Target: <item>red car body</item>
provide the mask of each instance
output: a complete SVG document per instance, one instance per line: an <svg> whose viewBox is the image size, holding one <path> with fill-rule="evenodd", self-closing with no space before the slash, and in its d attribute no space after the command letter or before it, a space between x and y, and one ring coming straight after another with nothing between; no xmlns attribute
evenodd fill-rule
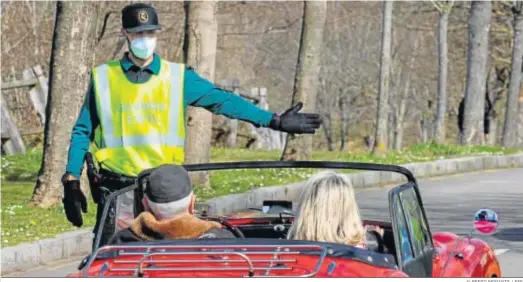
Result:
<svg viewBox="0 0 523 282"><path fill-rule="evenodd" d="M327 162L249 162L243 163L191 165L185 167L189 170L205 170L231 168L303 167L361 169L398 172L406 176L409 182L389 191L389 205L391 222L364 221L364 225L379 225L386 233L376 249L364 249L345 245L285 239L285 235L279 235L280 229L287 229L292 224L293 216L282 216L281 211L261 217L237 218L221 218L201 217L226 222L229 229L240 230L243 238L229 239L209 239L175 240L156 242L139 242L99 248L81 263L77 272L67 277L137 277L256 277L260 276L295 277L501 277L502 273L497 259L492 249L485 241L468 236L460 236L447 232L430 232L415 178L406 168L396 166L372 164ZM138 180L136 186L114 194L121 194L135 190L141 186ZM141 203L141 199L135 199L135 205ZM405 249L412 250L409 257ZM409 213L409 220L404 215Z"/></svg>
<svg viewBox="0 0 523 282"><path fill-rule="evenodd" d="M347 258L333 257L326 256L319 265L320 255L278 253L278 260L275 260L275 252L268 251L264 254L248 254L249 250L256 249L245 245L242 252L252 261L255 268L264 268L253 272L254 276L263 276L272 262L282 262L279 269L275 268L270 270L270 276L293 277L303 276L320 278L327 277L409 277L406 273L396 267L379 265L372 262ZM235 245L220 244L218 240L215 245L191 245L191 248L206 249L200 252L187 253L183 246L171 241L165 251L178 251L180 254L158 254L151 258L156 268L143 271L143 277L159 278L170 277L232 277L249 277L247 261L238 256L235 259L234 250L222 254L223 249L232 249ZM433 237L436 253L433 259L432 277L501 277L501 271L495 255L492 250L484 241L473 238L467 238L446 232L436 232ZM79 271L66 277L92 277L103 276L108 277L137 276L138 261L146 256L140 254L128 255L96 260L89 265L85 272ZM229 222L234 225L252 223L261 219L233 219ZM283 249L288 248L292 252L292 245L287 246L283 241L279 247ZM314 248L316 244L308 242L305 248ZM153 246L147 243L133 245L142 247ZM270 249L275 250L277 246L267 246L264 250ZM114 246L115 249L125 249L125 247ZM221 262L224 257L230 261ZM218 254L208 254L214 250Z"/></svg>

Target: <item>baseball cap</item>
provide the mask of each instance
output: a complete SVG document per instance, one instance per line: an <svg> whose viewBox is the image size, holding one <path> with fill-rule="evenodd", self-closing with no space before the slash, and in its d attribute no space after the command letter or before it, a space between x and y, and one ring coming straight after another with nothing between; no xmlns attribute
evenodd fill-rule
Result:
<svg viewBox="0 0 523 282"><path fill-rule="evenodd" d="M137 3L128 5L122 9L122 24L124 29L128 32L134 33L139 32L151 30L156 30L161 29L161 25L159 23L159 19L155 8L147 4L141 3Z"/></svg>

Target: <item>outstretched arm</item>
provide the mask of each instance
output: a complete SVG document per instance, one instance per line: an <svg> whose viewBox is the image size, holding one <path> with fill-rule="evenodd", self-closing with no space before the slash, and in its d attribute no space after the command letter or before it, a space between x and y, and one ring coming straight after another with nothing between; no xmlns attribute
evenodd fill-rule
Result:
<svg viewBox="0 0 523 282"><path fill-rule="evenodd" d="M304 133L313 134L318 129L322 122L319 114L310 114L298 113L302 106L301 102L286 111L280 116L260 108L243 98L230 92L217 87L207 80L199 76L191 67L185 70L184 90L185 88L185 106L189 105L198 107L202 107L216 114L248 122L256 126L268 127L275 130L291 133Z"/></svg>
<svg viewBox="0 0 523 282"><path fill-rule="evenodd" d="M215 114L219 115L223 115L229 118L236 119L252 123L253 125L267 127L273 117L273 113L260 108L249 101L228 91L219 88L207 80L198 75L192 68L186 68L184 83L186 105L205 108Z"/></svg>

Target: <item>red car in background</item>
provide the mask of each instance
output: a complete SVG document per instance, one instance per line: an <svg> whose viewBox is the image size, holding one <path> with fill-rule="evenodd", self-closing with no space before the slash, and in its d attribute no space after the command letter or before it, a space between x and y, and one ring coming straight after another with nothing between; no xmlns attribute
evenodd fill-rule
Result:
<svg viewBox="0 0 523 282"><path fill-rule="evenodd" d="M365 163L311 161L282 162L281 161L250 162L184 165L189 172L215 170L290 168L337 169L378 171L398 173L406 177L408 182L388 191L390 222L367 219L364 224L380 226L385 232L383 238L369 233L367 237L372 242L367 250L346 245L286 239L286 233L293 221L292 203L284 201L266 201L260 217L253 215L247 218L232 218L209 215L203 211L199 216L204 219L219 221L236 235L237 239L212 239L172 240L149 242L129 243L98 248L80 263L79 271L67 277L261 277L502 277L498 261L492 249L485 241L467 236L461 236L448 232L431 232L428 224L416 178L408 169L399 166ZM135 217L142 210L141 201L142 194L140 180L136 184L114 193L109 197L108 202L126 193L134 193L133 209ZM107 216L107 205L103 217Z"/></svg>

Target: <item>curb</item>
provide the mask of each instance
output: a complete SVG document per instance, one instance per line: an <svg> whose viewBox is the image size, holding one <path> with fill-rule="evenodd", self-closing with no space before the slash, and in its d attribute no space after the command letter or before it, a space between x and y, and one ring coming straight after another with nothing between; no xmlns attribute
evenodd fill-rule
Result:
<svg viewBox="0 0 523 282"><path fill-rule="evenodd" d="M1 249L1 276L16 272L22 271L36 267L49 264L55 261L63 260L72 257L87 255L91 250L93 234L91 229L84 229L60 234L53 238L48 238L31 243L26 243Z"/></svg>
<svg viewBox="0 0 523 282"><path fill-rule="evenodd" d="M91 250L93 234L91 229L83 229L75 231L64 233L55 237L42 240L32 243L27 243L1 249L1 276L16 272L44 265L60 260L89 254ZM523 153L511 155L468 157L438 160L433 162L415 163L401 165L411 171L416 178L423 178L457 174L477 171L523 167ZM255 189L245 193L222 196L208 200L209 212L215 214L225 214L246 210L250 207L262 205L263 200L288 200L292 201L297 200L301 192L302 182L281 186L274 186ZM371 188L381 185L389 185L405 181L403 176L397 173L387 172L369 172L365 172L348 174L356 189L364 189Z"/></svg>

